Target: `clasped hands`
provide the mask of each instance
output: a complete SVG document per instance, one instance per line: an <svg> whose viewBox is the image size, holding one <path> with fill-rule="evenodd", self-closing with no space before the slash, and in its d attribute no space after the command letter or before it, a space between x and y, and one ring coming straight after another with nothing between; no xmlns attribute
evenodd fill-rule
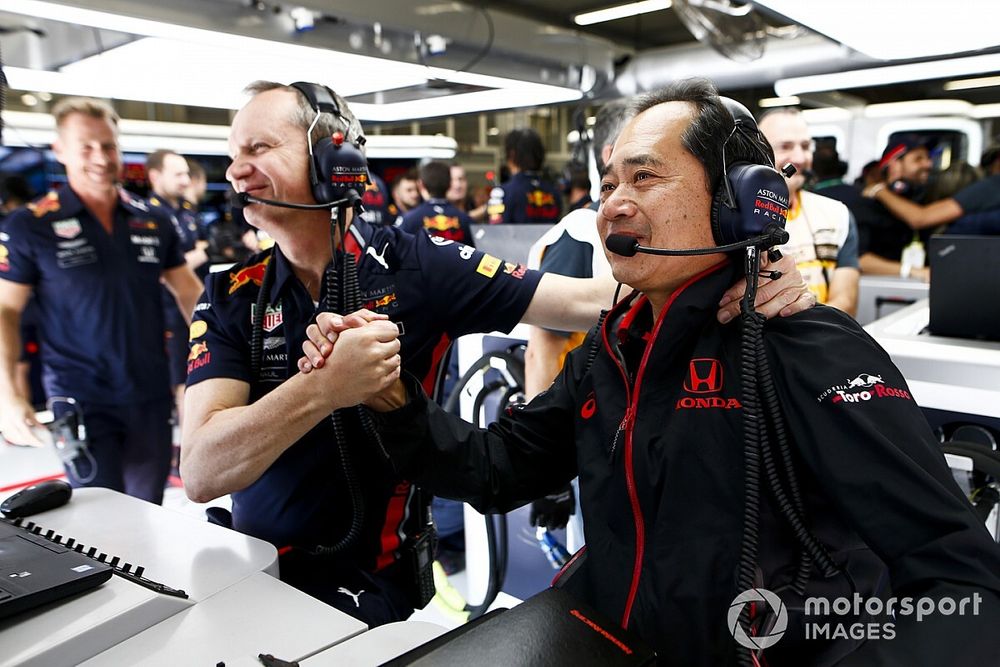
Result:
<svg viewBox="0 0 1000 667"><path fill-rule="evenodd" d="M337 390L343 394L341 402L347 405L365 404L378 411L388 411L402 406L406 400L406 392L399 378L401 370L399 328L384 315L363 309L345 316L334 313L320 313L315 323L307 328L307 337L302 346L304 355L297 362L298 370L304 374L321 369L335 370L338 377Z"/></svg>

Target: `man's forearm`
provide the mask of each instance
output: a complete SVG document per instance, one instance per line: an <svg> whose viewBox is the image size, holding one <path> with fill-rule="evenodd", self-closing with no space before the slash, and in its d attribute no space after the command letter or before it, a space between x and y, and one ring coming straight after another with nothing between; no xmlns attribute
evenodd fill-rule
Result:
<svg viewBox="0 0 1000 667"><path fill-rule="evenodd" d="M0 309L0 398L12 398L27 399L21 393L17 379L17 364L21 355L20 322L20 314L7 309Z"/></svg>
<svg viewBox="0 0 1000 667"><path fill-rule="evenodd" d="M220 409L197 421L202 423L196 426L190 413L184 426L192 425L190 432L185 428L181 451L181 471L189 497L198 502L204 502L245 488L257 480L281 454L332 412L330 400L311 384L307 376L297 375L252 404ZM186 391L186 404L194 411L201 398L198 384Z"/></svg>

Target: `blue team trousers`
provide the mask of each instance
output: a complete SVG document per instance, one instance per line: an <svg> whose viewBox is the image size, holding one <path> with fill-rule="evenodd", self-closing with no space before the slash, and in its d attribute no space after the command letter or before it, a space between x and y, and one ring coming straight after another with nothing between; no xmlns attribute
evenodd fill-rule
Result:
<svg viewBox="0 0 1000 667"><path fill-rule="evenodd" d="M162 503L165 485L170 471L172 452L172 435L171 414L174 400L169 396L162 399L127 405L82 405L87 445L92 457L78 456L71 466L66 466L67 476L72 486L104 487L119 491L158 504ZM57 418L66 411L67 407L57 405L54 409Z"/></svg>

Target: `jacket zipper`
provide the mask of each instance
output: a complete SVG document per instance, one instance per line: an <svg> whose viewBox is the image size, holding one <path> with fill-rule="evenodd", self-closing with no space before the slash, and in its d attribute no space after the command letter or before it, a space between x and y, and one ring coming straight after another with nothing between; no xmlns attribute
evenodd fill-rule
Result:
<svg viewBox="0 0 1000 667"><path fill-rule="evenodd" d="M630 621L630 616L638 590L645 547L645 525L635 483L633 464L633 432L637 417L638 400L645 369L660 330L673 303L682 292L705 276L716 271L720 265L715 265L692 277L673 292L654 323L653 330L637 371L634 393L629 383L627 372L619 356L615 354L607 338L607 331L613 318L609 317L605 320L603 335L605 346L621 373L625 384L627 405L626 413L617 431L625 433L624 464L627 490L634 520L636 545L631 584L620 624L622 628L627 629ZM612 447L612 453L619 437L617 432Z"/></svg>

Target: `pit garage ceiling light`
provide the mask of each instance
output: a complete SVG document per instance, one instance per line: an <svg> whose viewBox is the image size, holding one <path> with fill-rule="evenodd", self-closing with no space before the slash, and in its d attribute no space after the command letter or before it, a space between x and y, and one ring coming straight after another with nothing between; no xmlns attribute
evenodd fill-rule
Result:
<svg viewBox="0 0 1000 667"><path fill-rule="evenodd" d="M1000 31L997 27L1000 16L1000 4L995 0L966 0L958 2L943 2L935 0L839 0L832 2L793 0L754 0L754 4L767 8L870 57L885 60L895 60L948 55L1000 46Z"/></svg>
<svg viewBox="0 0 1000 667"><path fill-rule="evenodd" d="M5 69L11 89L231 109L239 109L246 100L241 89L256 78L288 83L299 79L327 84L344 97L379 91L420 85L433 78L491 89L478 92L392 104L351 104L352 111L362 120L387 121L459 114L511 107L556 104L581 99L580 90L444 69L193 28L35 0L3 0L2 11L146 36L135 41L51 71L11 67Z"/></svg>
<svg viewBox="0 0 1000 667"><path fill-rule="evenodd" d="M965 76L985 72L1000 71L1000 54L984 55L847 71L828 74L805 76L778 80L773 87L778 96L800 95L813 92L836 91L855 88L888 85L905 82Z"/></svg>
<svg viewBox="0 0 1000 667"><path fill-rule="evenodd" d="M577 14L572 18L577 25L591 25L620 19L670 8L672 4L672 0L642 0L613 6L598 10Z"/></svg>

